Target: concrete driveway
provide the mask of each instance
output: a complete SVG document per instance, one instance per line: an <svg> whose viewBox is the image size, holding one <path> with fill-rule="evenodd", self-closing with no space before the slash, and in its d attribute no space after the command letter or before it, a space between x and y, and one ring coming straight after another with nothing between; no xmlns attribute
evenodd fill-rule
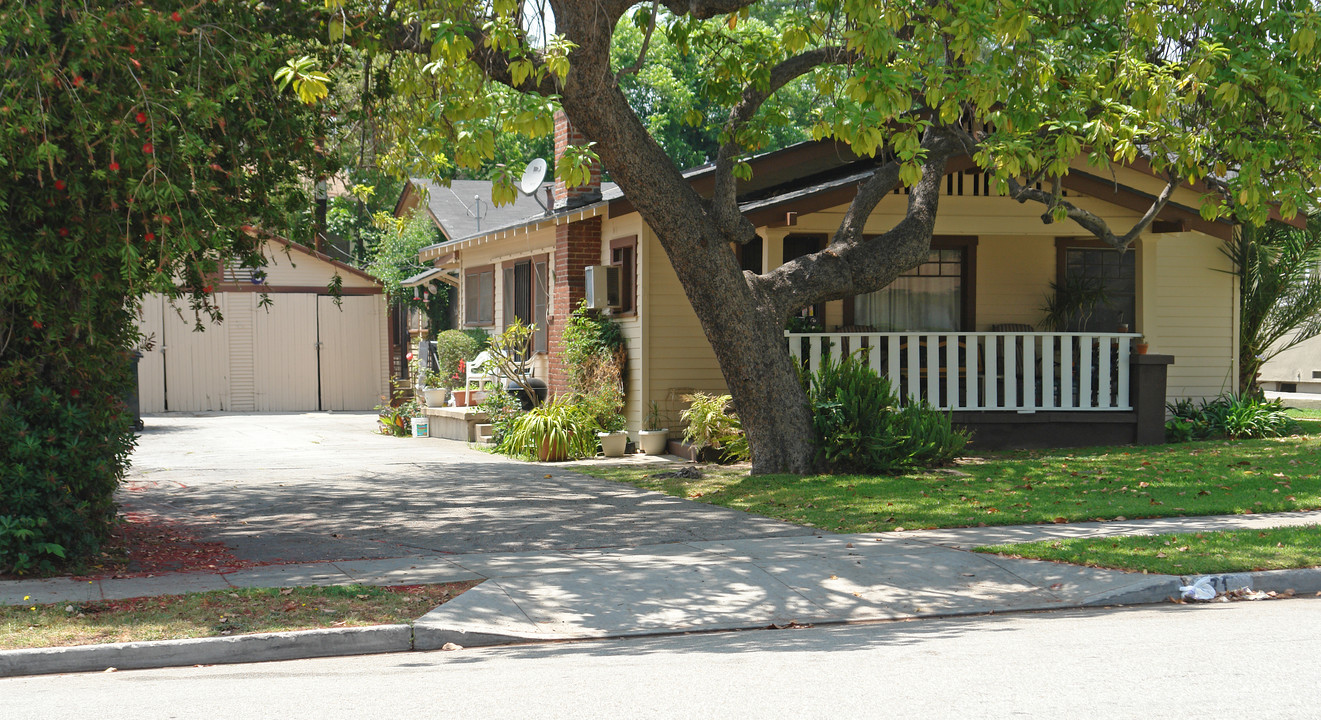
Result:
<svg viewBox="0 0 1321 720"><path fill-rule="evenodd" d="M591 478L561 466L525 463L474 450L456 441L387 437L375 433L375 413L171 413L148 416L119 500L126 511L145 511L192 525L204 539L223 541L241 560L304 562L432 554L537 551L813 534L812 529Z"/></svg>

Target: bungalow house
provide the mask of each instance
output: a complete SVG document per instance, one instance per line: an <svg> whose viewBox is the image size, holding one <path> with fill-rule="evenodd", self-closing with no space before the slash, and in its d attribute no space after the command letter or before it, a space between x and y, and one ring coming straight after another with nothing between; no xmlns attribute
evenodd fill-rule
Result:
<svg viewBox="0 0 1321 720"><path fill-rule="evenodd" d="M868 361L898 384L901 394L953 411L956 421L973 427L982 444L1042 445L1162 441L1165 401L1218 395L1232 388L1237 374L1237 283L1219 247L1233 226L1200 218L1198 187L1180 187L1149 229L1123 254L1107 247L1073 224L1042 224L1042 207L999 197L980 171L957 168L948 174L929 259L884 289L807 309L786 335L789 352L811 366L831 347L871 347ZM492 224L422 250L421 261L458 273L460 325L498 332L515 317L538 325L533 370L554 388L565 387L565 373L556 353L565 319L584 297L586 266L618 266L620 297L610 312L628 340L627 415L630 432L640 430L649 404L655 401L674 429L687 393L724 391L726 386L713 352L658 240L617 187L597 184L570 189L556 183L549 211L501 225ZM757 272L824 247L863 176L875 165L833 142L807 142L753 158L753 178L739 186L740 206L757 228L758 240L738 249L743 268ZM1164 184L1140 162L1098 171L1081 167L1064 182L1069 199L1122 229L1135 223ZM1053 285L1062 289L1079 286L1103 289L1104 302L1090 311L1070 314L1066 328L1042 326ZM904 215L906 200L902 189L876 206L867 230L886 231ZM570 142L581 142L562 115L555 124L557 154ZM710 167L686 174L698 193L711 191Z"/></svg>

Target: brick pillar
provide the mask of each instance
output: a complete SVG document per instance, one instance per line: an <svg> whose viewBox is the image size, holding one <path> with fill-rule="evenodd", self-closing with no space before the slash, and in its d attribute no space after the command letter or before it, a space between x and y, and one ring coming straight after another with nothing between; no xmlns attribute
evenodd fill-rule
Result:
<svg viewBox="0 0 1321 720"><path fill-rule="evenodd" d="M569 189L562 180L556 179L552 188L553 206L555 210L590 203L600 198L601 188L601 178L599 163L593 166L590 183ZM557 164L564 153L565 149L571 145L583 145L589 141L572 126L566 114L561 110L556 112L554 120L555 157Z"/></svg>
<svg viewBox="0 0 1321 720"><path fill-rule="evenodd" d="M549 377L548 383L552 393L568 391L567 373L562 360L562 330L572 311L576 309L585 296L585 266L601 263L602 218L597 216L588 219L557 225L554 259L554 282L552 292L552 320L548 323Z"/></svg>

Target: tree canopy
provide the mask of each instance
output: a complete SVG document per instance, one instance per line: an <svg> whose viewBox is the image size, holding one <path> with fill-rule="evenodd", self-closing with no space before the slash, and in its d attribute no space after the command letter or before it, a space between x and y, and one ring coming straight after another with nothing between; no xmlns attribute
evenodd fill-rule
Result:
<svg viewBox="0 0 1321 720"><path fill-rule="evenodd" d="M384 111L412 123L415 148L438 148L441 139L458 140L454 158L432 158L470 167L492 154L491 122L505 132L548 134L556 106L595 144L559 162L556 175L576 181L584 163L598 160L657 234L710 340L752 443L755 472L811 469L810 418L779 336L787 317L801 307L879 288L926 256L938 204L939 184L952 158L966 156L991 175L999 193L1042 205L1044 222L1072 221L1112 246L1123 249L1148 227L1180 182L1204 182L1203 217L1262 223L1276 202L1286 218L1315 194L1321 179L1321 124L1318 107L1321 12L1308 0L1214 1L1192 4L1139 0L898 0L882 3L854 0L760 3L749 0L604 0L594 3L436 0L408 3L331 0L333 39L344 39L389 68L393 93ZM879 158L874 174L861 184L827 250L799 258L759 275L743 275L728 245L750 241L755 230L738 210L736 180L749 174L748 156L770 144L776 98L797 85L814 93L810 135L843 140L859 155ZM712 196L699 199L657 141L667 129L648 125L646 104L626 93L629 75L659 75L669 48L701 70L687 121L714 133L718 143ZM1078 161L1102 168L1140 158L1168 183L1134 227L1113 228L1063 195L1060 181ZM909 188L907 216L885 234L863 237L863 225L880 199L902 185ZM638 27L663 37L654 56L643 40L632 63L611 48ZM497 196L511 197L520 166L495 173Z"/></svg>
<svg viewBox="0 0 1321 720"><path fill-rule="evenodd" d="M181 299L204 317L215 310L211 287L228 262L262 266L259 242L240 230L249 223L271 223L306 204L302 182L332 169L318 146L328 127L324 110L297 103L281 93L271 78L294 53L321 63L325 26L298 5L238 0L184 6L174 2L31 0L0 5L0 345L0 572L35 572L96 549L115 516L113 497L133 443L132 418L124 403L133 379L130 351L139 345L133 314L143 293L157 292Z"/></svg>

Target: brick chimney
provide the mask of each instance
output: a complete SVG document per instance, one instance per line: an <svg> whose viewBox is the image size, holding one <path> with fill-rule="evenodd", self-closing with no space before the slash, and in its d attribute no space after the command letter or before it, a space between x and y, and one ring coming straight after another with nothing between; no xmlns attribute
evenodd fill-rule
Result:
<svg viewBox="0 0 1321 720"><path fill-rule="evenodd" d="M585 266L600 264L602 257L602 217L597 216L558 224L555 229L554 274L551 308L552 319L548 322L549 375L548 384L553 393L566 392L568 388L568 372L562 360L563 344L562 333L569 316L585 296ZM558 211L588 204L601 199L599 165L592 171L592 180L589 185L568 189L560 179L555 181L552 193L554 210ZM557 164L567 145L586 143L586 139L572 127L563 111L558 111L555 118L555 150Z"/></svg>
<svg viewBox="0 0 1321 720"><path fill-rule="evenodd" d="M601 193L600 166L596 164L592 168L591 180L587 185L571 188L567 188L562 180L555 179L552 192L554 210L560 210L590 203L600 199ZM554 117L555 159L557 167L565 151L569 146L586 144L588 140L573 127L563 110L558 110Z"/></svg>

